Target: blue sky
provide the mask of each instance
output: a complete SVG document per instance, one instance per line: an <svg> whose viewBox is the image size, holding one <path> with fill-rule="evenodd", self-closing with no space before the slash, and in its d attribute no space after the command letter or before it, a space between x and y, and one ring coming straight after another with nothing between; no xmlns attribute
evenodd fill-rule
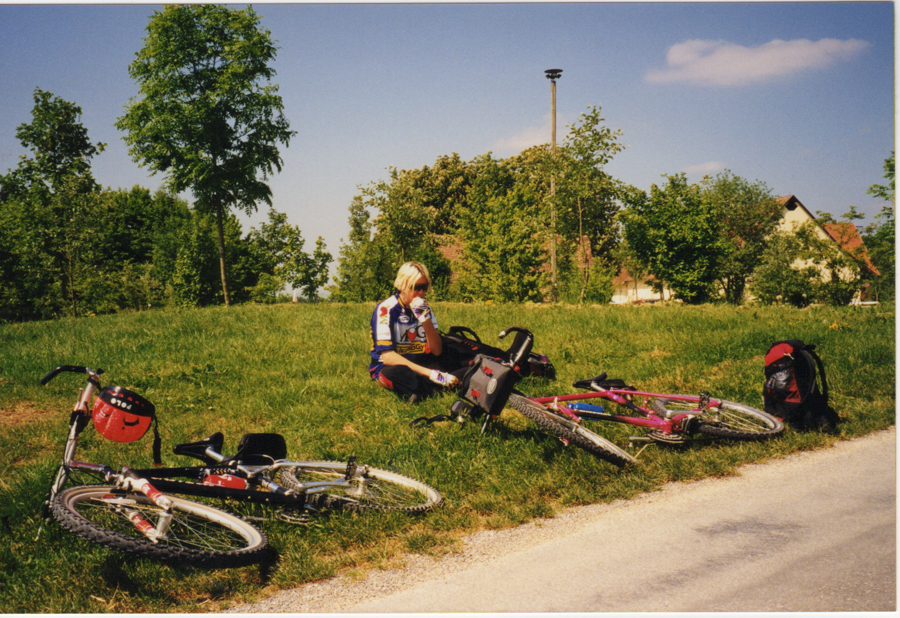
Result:
<svg viewBox="0 0 900 618"><path fill-rule="evenodd" d="M275 207L302 229L309 251L320 234L336 257L347 230L348 207L359 186L387 177L388 168L419 168L455 151L465 160L489 152L501 158L550 140L550 87L544 69L564 69L557 86L558 140L589 106L600 105L608 127L621 130L625 149L606 168L614 177L642 189L664 182L662 175L686 172L692 182L727 169L748 180L764 182L777 195L795 194L811 211L823 210L840 217L852 204L871 219L883 206L865 193L870 185L883 182L882 164L894 148L894 6L891 2L747 3L309 4L254 4L280 48L274 66L287 117L297 134L283 154L284 170L271 180ZM132 161L114 123L137 90L126 69L141 46L149 18L162 5L6 5L0 5L0 173L14 167L23 150L15 137L16 126L29 121L36 86L79 105L91 139L109 144L106 151L94 159L94 174L104 187L129 188L136 184L155 190L163 182ZM257 216L243 219L245 232L266 217L263 204Z"/></svg>

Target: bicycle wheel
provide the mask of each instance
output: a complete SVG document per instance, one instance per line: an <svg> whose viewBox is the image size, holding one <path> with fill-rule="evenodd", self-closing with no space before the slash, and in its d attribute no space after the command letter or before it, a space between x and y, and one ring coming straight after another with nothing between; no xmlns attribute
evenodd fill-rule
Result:
<svg viewBox="0 0 900 618"><path fill-rule="evenodd" d="M769 414L746 405L728 401L721 401L719 405L708 408L695 416L696 430L704 434L716 437L739 440L752 441L762 440L777 436L784 432L784 425L781 420ZM699 397L692 397L692 401L661 398L654 400L652 406L657 413L670 416L674 414L697 411Z"/></svg>
<svg viewBox="0 0 900 618"><path fill-rule="evenodd" d="M68 489L56 495L51 504L51 511L55 519L67 530L91 542L135 556L149 558L165 562L209 568L223 568L244 566L259 561L267 545L266 536L252 525L236 516L212 507L171 496L167 496L173 503L169 528L165 535L153 541L139 531L132 519L138 515L155 528L161 517L166 517L165 512L142 494L123 490L108 486L80 486Z"/></svg>
<svg viewBox="0 0 900 618"><path fill-rule="evenodd" d="M509 399L509 404L524 415L555 436L588 452L595 456L619 467L623 467L636 461L634 457L616 445L572 420L551 410L539 403L520 395L512 394Z"/></svg>
<svg viewBox="0 0 900 618"><path fill-rule="evenodd" d="M409 513L424 513L434 508L442 502L441 494L427 484L409 477L385 470L358 464L347 479L348 467L347 462L312 461L301 462L281 470L281 483L291 489L302 490L303 483L328 482L348 480L349 486L337 486L329 487L320 493L309 493L308 503L315 508L338 508L350 511L399 511Z"/></svg>

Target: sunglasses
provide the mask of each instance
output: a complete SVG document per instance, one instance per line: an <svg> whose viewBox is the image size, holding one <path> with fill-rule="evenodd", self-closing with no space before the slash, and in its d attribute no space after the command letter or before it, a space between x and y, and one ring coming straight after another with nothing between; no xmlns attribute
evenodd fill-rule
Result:
<svg viewBox="0 0 900 618"><path fill-rule="evenodd" d="M426 282L425 284L415 284L413 288L415 292L426 292L429 286Z"/></svg>

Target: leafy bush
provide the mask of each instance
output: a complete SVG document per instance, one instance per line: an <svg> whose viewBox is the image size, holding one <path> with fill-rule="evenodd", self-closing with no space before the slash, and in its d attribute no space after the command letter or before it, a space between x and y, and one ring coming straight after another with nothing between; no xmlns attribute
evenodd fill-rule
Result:
<svg viewBox="0 0 900 618"><path fill-rule="evenodd" d="M764 304L777 304L784 303L799 307L803 307L815 302L837 306L848 305L861 285L862 270L858 261L842 253L833 243L820 238L813 223L809 222L794 233L779 232L771 237L769 244L751 278L750 287L751 293Z"/></svg>

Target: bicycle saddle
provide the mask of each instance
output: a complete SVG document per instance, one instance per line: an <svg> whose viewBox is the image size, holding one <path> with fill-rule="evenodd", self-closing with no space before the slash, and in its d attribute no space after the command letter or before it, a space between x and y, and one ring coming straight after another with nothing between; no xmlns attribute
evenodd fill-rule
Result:
<svg viewBox="0 0 900 618"><path fill-rule="evenodd" d="M593 384L597 384L602 386L602 382L607 378L607 372L603 372L594 378L590 379L580 380L573 383L573 387L581 389L593 390Z"/></svg>
<svg viewBox="0 0 900 618"><path fill-rule="evenodd" d="M202 440L196 442L180 444L173 447L173 453L177 455L182 455L196 458L201 460L207 464L214 464L219 462L206 454L207 448L211 447L216 452L221 453L224 441L224 436L221 432L217 432Z"/></svg>

